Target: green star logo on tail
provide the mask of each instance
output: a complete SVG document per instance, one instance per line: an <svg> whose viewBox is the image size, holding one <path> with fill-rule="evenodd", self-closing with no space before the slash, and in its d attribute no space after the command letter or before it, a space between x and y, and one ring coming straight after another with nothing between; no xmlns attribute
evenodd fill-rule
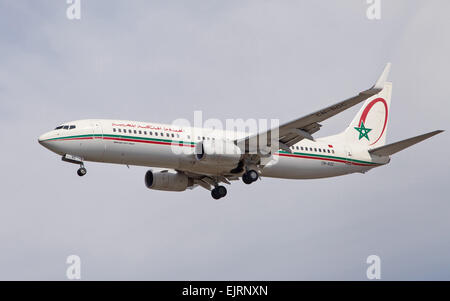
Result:
<svg viewBox="0 0 450 301"><path fill-rule="evenodd" d="M361 121L360 127L355 127L353 128L359 132L359 140L360 140L364 137L369 141L368 133L373 129L366 128L363 121Z"/></svg>

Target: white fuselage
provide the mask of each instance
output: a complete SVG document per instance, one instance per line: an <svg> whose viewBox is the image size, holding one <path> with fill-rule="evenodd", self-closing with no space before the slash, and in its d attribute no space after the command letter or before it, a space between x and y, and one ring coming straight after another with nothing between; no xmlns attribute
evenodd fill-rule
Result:
<svg viewBox="0 0 450 301"><path fill-rule="evenodd" d="M218 175L227 172L220 167L205 164L195 159L194 150L196 143L205 140L226 140L230 133L225 131L196 128L186 128L163 124L130 121L93 119L65 123L65 127L48 132L39 137L39 143L54 152L63 156L67 154L79 157L84 161L89 161L120 164L165 168L188 172L212 175ZM281 150L270 156L261 172L261 176L266 177L297 179L307 179L331 177L358 172L365 172L372 168L388 163L390 158L382 157L372 157L366 149L359 149L353 145L349 145L333 136L313 140L303 140L291 147L291 153ZM249 133L233 133L235 138L245 138Z"/></svg>

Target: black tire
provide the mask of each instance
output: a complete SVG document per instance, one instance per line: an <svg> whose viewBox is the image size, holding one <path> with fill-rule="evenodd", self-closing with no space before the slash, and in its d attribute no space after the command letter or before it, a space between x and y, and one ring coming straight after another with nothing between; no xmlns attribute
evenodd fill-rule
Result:
<svg viewBox="0 0 450 301"><path fill-rule="evenodd" d="M211 190L211 195L213 198L217 200L221 198L221 197L218 192L217 188L215 188Z"/></svg>
<svg viewBox="0 0 450 301"><path fill-rule="evenodd" d="M218 186L218 187L214 189L217 189L217 192L218 194L221 198L226 196L227 195L227 191L226 187L222 186Z"/></svg>
<svg viewBox="0 0 450 301"><path fill-rule="evenodd" d="M251 184L252 182L252 180L248 177L247 173L244 173L242 177L243 182L246 184Z"/></svg>
<svg viewBox="0 0 450 301"><path fill-rule="evenodd" d="M81 169L80 167L77 171L77 174L81 177L85 175L86 175L87 171L83 166Z"/></svg>
<svg viewBox="0 0 450 301"><path fill-rule="evenodd" d="M254 170L249 170L247 173L248 178L252 181L250 182L256 182L254 181L258 180L259 176L257 172Z"/></svg>

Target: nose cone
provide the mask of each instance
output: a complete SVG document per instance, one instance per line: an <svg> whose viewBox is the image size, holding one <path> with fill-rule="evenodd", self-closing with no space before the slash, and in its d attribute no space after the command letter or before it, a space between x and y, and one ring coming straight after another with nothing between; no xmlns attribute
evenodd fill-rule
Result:
<svg viewBox="0 0 450 301"><path fill-rule="evenodd" d="M58 133L54 131L50 131L38 137L38 141L42 146L51 151L58 154L62 154L67 153L72 150L67 148L67 145L63 143L57 142L60 140L57 140L59 136L59 134Z"/></svg>
<svg viewBox="0 0 450 301"><path fill-rule="evenodd" d="M45 133L38 137L38 142L45 147L49 146L48 145L48 141L50 138L50 137L49 133Z"/></svg>

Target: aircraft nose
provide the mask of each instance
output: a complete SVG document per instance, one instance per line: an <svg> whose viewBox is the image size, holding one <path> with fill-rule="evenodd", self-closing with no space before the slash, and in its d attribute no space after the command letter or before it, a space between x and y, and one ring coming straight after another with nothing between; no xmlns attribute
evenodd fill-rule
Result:
<svg viewBox="0 0 450 301"><path fill-rule="evenodd" d="M38 137L38 140L39 144L43 145L44 147L47 143L46 142L49 138L49 137L48 133L45 133Z"/></svg>

